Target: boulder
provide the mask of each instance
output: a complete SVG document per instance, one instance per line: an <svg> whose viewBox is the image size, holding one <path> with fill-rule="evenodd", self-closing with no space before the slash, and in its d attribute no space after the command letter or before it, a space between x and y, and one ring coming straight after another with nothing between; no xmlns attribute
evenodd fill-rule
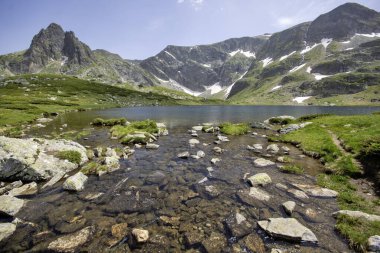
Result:
<svg viewBox="0 0 380 253"><path fill-rule="evenodd" d="M370 252L380 252L380 237L379 235L376 235L369 237L367 243L367 250ZM0 240L1 242L1 238Z"/></svg>
<svg viewBox="0 0 380 253"><path fill-rule="evenodd" d="M146 149L158 149L159 147L159 145L157 144L152 143L148 143L147 145L146 143Z"/></svg>
<svg viewBox="0 0 380 253"><path fill-rule="evenodd" d="M217 137L219 141L224 142L229 142L229 140L226 136L218 135Z"/></svg>
<svg viewBox="0 0 380 253"><path fill-rule="evenodd" d="M302 191L295 189L289 189L288 192L289 193L294 197L301 200L305 199L309 199L308 195Z"/></svg>
<svg viewBox="0 0 380 253"><path fill-rule="evenodd" d="M75 164L67 160L57 158L55 155L62 151L75 151L80 153L81 156L80 165L88 161L86 150L83 146L75 142L66 140L58 140L36 139L32 138L28 139L23 139L11 138L0 136L0 179L30 181L47 180L53 177L58 173L66 173L78 168L78 164Z"/></svg>
<svg viewBox="0 0 380 253"><path fill-rule="evenodd" d="M88 177L83 174L82 172L79 172L74 175L67 178L63 185L63 187L65 190L74 191L80 191L84 189L84 185L88 178Z"/></svg>
<svg viewBox="0 0 380 253"><path fill-rule="evenodd" d="M203 127L204 126L194 126L193 125L192 130L197 131L202 131Z"/></svg>
<svg viewBox="0 0 380 253"><path fill-rule="evenodd" d="M14 233L16 229L16 225L12 223L0 223L0 241L1 243L4 239L5 240Z"/></svg>
<svg viewBox="0 0 380 253"><path fill-rule="evenodd" d="M221 161L219 158L212 158L211 161L212 164L215 164Z"/></svg>
<svg viewBox="0 0 380 253"><path fill-rule="evenodd" d="M247 180L252 186L256 186L259 185L264 186L271 183L272 181L270 177L267 173L258 173L248 178Z"/></svg>
<svg viewBox="0 0 380 253"><path fill-rule="evenodd" d="M285 212L289 215L291 215L296 206L296 203L293 201L286 201L288 202L284 202L282 205L282 208L283 206Z"/></svg>
<svg viewBox="0 0 380 253"><path fill-rule="evenodd" d="M265 167L275 165L275 163L269 160L262 158L256 158L258 159L254 160L254 165L257 167Z"/></svg>
<svg viewBox="0 0 380 253"><path fill-rule="evenodd" d="M178 158L186 159L186 158L190 157L190 153L187 151L183 152L182 152L177 155Z"/></svg>
<svg viewBox="0 0 380 253"><path fill-rule="evenodd" d="M291 184L295 187L303 191L309 195L309 196L325 198L334 198L338 196L338 192L326 188L322 188L314 185L298 184Z"/></svg>
<svg viewBox="0 0 380 253"><path fill-rule="evenodd" d="M23 186L17 188L13 188L12 190L8 192L8 196L9 195L17 197L22 196L28 196L35 195L38 191L37 183L35 182L31 182L31 183L23 185Z"/></svg>
<svg viewBox="0 0 380 253"><path fill-rule="evenodd" d="M263 190L259 188L253 187L251 187L249 191L249 196L250 196L261 201L269 201L271 197L270 194Z"/></svg>
<svg viewBox="0 0 380 253"><path fill-rule="evenodd" d="M24 205L25 201L12 196L11 196L4 195L0 196L0 213L3 213L10 216L15 216L20 210Z"/></svg>
<svg viewBox="0 0 380 253"><path fill-rule="evenodd" d="M213 150L215 153L221 154L223 151L223 149L219 147L214 147Z"/></svg>
<svg viewBox="0 0 380 253"><path fill-rule="evenodd" d="M200 150L197 152L197 156L201 158L205 157L205 155L204 151Z"/></svg>
<svg viewBox="0 0 380 253"><path fill-rule="evenodd" d="M195 139L190 139L189 142L190 145L193 146L200 143L199 140Z"/></svg>
<svg viewBox="0 0 380 253"><path fill-rule="evenodd" d="M269 220L258 221L258 225L266 232L270 235L276 238L286 239L287 240L299 242L305 242L316 243L319 241L315 235L311 230L304 226L294 218L269 218Z"/></svg>
<svg viewBox="0 0 380 253"><path fill-rule="evenodd" d="M368 214L361 211L342 210L341 210L338 211L333 213L333 217L336 217L341 214L346 215L353 218L361 218L372 222L373 221L380 221L380 216L378 215Z"/></svg>
<svg viewBox="0 0 380 253"><path fill-rule="evenodd" d="M149 238L149 231L147 230L135 228L132 230L132 234L135 240L139 243L147 242Z"/></svg>
<svg viewBox="0 0 380 253"><path fill-rule="evenodd" d="M91 226L84 228L79 231L72 234L62 236L57 239L53 241L48 245L48 249L53 251L60 252L75 252L77 248L83 245L88 242L91 238L95 231L95 227Z"/></svg>
<svg viewBox="0 0 380 253"><path fill-rule="evenodd" d="M266 150L268 151L266 152L272 153L274 154L279 152L279 148L277 144L271 144L269 145L268 145Z"/></svg>

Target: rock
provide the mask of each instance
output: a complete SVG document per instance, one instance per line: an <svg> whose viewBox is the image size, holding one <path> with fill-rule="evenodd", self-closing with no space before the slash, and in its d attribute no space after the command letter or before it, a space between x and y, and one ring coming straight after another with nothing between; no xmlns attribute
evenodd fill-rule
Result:
<svg viewBox="0 0 380 253"><path fill-rule="evenodd" d="M182 158L185 159L189 157L190 157L190 153L187 151L183 152L182 152L177 155L178 158Z"/></svg>
<svg viewBox="0 0 380 253"><path fill-rule="evenodd" d="M284 253L282 250L278 249L274 249L276 248L270 250L272 251L269 253Z"/></svg>
<svg viewBox="0 0 380 253"><path fill-rule="evenodd" d="M163 172L159 171L155 171L146 178L146 182L150 184L160 184L164 182L166 177L166 176Z"/></svg>
<svg viewBox="0 0 380 253"><path fill-rule="evenodd" d="M92 236L95 231L95 227L91 226L84 228L81 230L72 234L67 235L60 237L52 242L48 245L48 249L51 250L58 252L72 252L76 251L77 248L83 245L90 240Z"/></svg>
<svg viewBox="0 0 380 253"><path fill-rule="evenodd" d="M295 187L307 193L309 196L327 198L334 198L338 196L338 192L325 188L317 187L319 186L300 184L291 184Z"/></svg>
<svg viewBox="0 0 380 253"><path fill-rule="evenodd" d="M296 203L293 201L286 201L288 202L284 202L282 205L282 208L283 206L285 212L289 215L291 215L293 211L296 206Z"/></svg>
<svg viewBox="0 0 380 253"><path fill-rule="evenodd" d="M289 188L287 186L281 183L278 183L274 186L277 188L281 190L286 190Z"/></svg>
<svg viewBox="0 0 380 253"><path fill-rule="evenodd" d="M172 217L164 216L160 216L160 220L166 225L177 226L180 224L180 217Z"/></svg>
<svg viewBox="0 0 380 253"><path fill-rule="evenodd" d="M4 194L5 193L6 193L14 188L21 187L23 184L21 180L17 180L19 181L15 181L7 185L2 187L1 189L0 187L0 195ZM6 183L2 182L3 185Z"/></svg>
<svg viewBox="0 0 380 253"><path fill-rule="evenodd" d="M199 140L195 139L190 139L189 142L190 145L193 146L200 143Z"/></svg>
<svg viewBox="0 0 380 253"><path fill-rule="evenodd" d="M159 145L157 144L149 143L147 144L146 145L146 149L158 149L159 147Z"/></svg>
<svg viewBox="0 0 380 253"><path fill-rule="evenodd" d="M102 156L103 149L100 147L98 147L93 150L94 152L95 157L99 157L98 158Z"/></svg>
<svg viewBox="0 0 380 253"><path fill-rule="evenodd" d="M63 187L65 190L74 191L80 191L84 189L84 185L88 178L88 177L83 174L82 172L79 172L74 175L67 178L63 185Z"/></svg>
<svg viewBox="0 0 380 253"><path fill-rule="evenodd" d="M189 231L185 233L184 236L185 241L188 246L193 246L201 243L204 237L204 235L198 231Z"/></svg>
<svg viewBox="0 0 380 253"><path fill-rule="evenodd" d="M278 158L277 156L277 161L281 163L285 163L285 158L283 156L279 156Z"/></svg>
<svg viewBox="0 0 380 253"><path fill-rule="evenodd" d="M228 229L232 236L239 238L240 238L252 232L253 227L247 220L245 216L238 212L234 213L233 213L228 217L226 218L225 222Z"/></svg>
<svg viewBox="0 0 380 253"><path fill-rule="evenodd" d="M289 153L290 149L288 147L284 146L281 147L281 148L284 153Z"/></svg>
<svg viewBox="0 0 380 253"><path fill-rule="evenodd" d="M191 133L191 136L196 138L197 136L198 138L198 135L195 131L195 133Z"/></svg>
<svg viewBox="0 0 380 253"><path fill-rule="evenodd" d="M260 122L253 122L251 125L252 128L259 129L271 130L272 129L270 125L268 124L267 124Z"/></svg>
<svg viewBox="0 0 380 253"><path fill-rule="evenodd" d="M197 182L199 183L197 184L201 184L209 180L207 179L209 178L205 177Z"/></svg>
<svg viewBox="0 0 380 253"><path fill-rule="evenodd" d="M288 192L296 198L299 199L303 200L304 199L309 199L309 197L302 191L295 189L289 189Z"/></svg>
<svg viewBox="0 0 380 253"><path fill-rule="evenodd" d="M271 197L270 196L267 192L261 189L255 187L251 187L249 193L250 196L255 198L261 201L269 201Z"/></svg>
<svg viewBox="0 0 380 253"><path fill-rule="evenodd" d="M257 167L263 167L275 165L275 163L269 160L262 158L256 158L258 159L254 160L254 165Z"/></svg>
<svg viewBox="0 0 380 253"><path fill-rule="evenodd" d="M20 210L23 206L25 202L25 201L12 196L3 195L1 196L0 197L0 213L3 213L10 216L15 216Z"/></svg>
<svg viewBox="0 0 380 253"><path fill-rule="evenodd" d="M258 221L258 225L266 232L270 235L274 237L299 242L303 241L304 242L308 242L315 243L319 242L315 235L311 230L304 226L295 219L293 218L271 218L268 220Z"/></svg>
<svg viewBox="0 0 380 253"><path fill-rule="evenodd" d="M191 155L191 158L198 159L200 159L200 157L196 155Z"/></svg>
<svg viewBox="0 0 380 253"><path fill-rule="evenodd" d="M225 136L218 135L217 137L219 141L224 142L229 142L229 139Z"/></svg>
<svg viewBox="0 0 380 253"><path fill-rule="evenodd" d="M148 241L149 237L149 231L147 230L135 228L132 231L132 235L133 235L135 240L139 243L143 243Z"/></svg>
<svg viewBox="0 0 380 253"><path fill-rule="evenodd" d="M212 232L210 236L202 242L202 244L208 253L217 253L222 252L222 250L226 248L227 244L227 241L224 235L220 233L216 232Z"/></svg>
<svg viewBox="0 0 380 253"><path fill-rule="evenodd" d="M105 156L108 157L114 157L114 156L116 157L117 155L116 151L114 149L107 147L106 149Z"/></svg>
<svg viewBox="0 0 380 253"><path fill-rule="evenodd" d="M88 161L85 147L73 141L61 140L51 140L31 138L29 139L23 139L11 138L0 136L0 179L14 180L16 179L28 181L48 180L57 174L62 172L66 173L78 168L78 165L68 161L60 159L55 156L59 151L75 151L80 153L81 156L80 165Z"/></svg>
<svg viewBox="0 0 380 253"><path fill-rule="evenodd" d="M15 188L8 192L8 195L17 197L22 196L28 196L35 195L38 191L37 183L33 182L26 184L18 188Z"/></svg>
<svg viewBox="0 0 380 253"><path fill-rule="evenodd" d="M280 129L279 132L281 134L286 134L297 130L301 127L297 124L290 124Z"/></svg>
<svg viewBox="0 0 380 253"><path fill-rule="evenodd" d="M6 239L14 233L16 229L16 225L12 223L0 223L0 242L1 242Z"/></svg>
<svg viewBox="0 0 380 253"><path fill-rule="evenodd" d="M252 233L241 240L241 241L249 251L249 252L260 253L264 253L266 252L264 243L263 241L258 234L254 233Z"/></svg>
<svg viewBox="0 0 380 253"><path fill-rule="evenodd" d="M266 173L258 173L248 178L247 180L252 186L256 186L259 185L264 186L271 183L272 181L268 174Z"/></svg>
<svg viewBox="0 0 380 253"><path fill-rule="evenodd" d="M215 153L221 154L223 151L223 149L219 147L214 147L213 150Z"/></svg>
<svg viewBox="0 0 380 253"><path fill-rule="evenodd" d="M212 164L217 164L215 163L222 161L218 158L212 158L211 161Z"/></svg>
<svg viewBox="0 0 380 253"><path fill-rule="evenodd" d="M376 235L369 237L367 243L367 250L371 252L380 252L380 237L379 235ZM1 242L1 238L0 240Z"/></svg>
<svg viewBox="0 0 380 253"><path fill-rule="evenodd" d="M120 168L119 157L117 156L113 156L109 157L105 157L103 164L107 167L107 172L111 172L119 169Z"/></svg>
<svg viewBox="0 0 380 253"><path fill-rule="evenodd" d="M269 146L268 144L266 151L267 149L267 152L271 153L275 153L274 154L279 152L279 148L277 144L271 144Z"/></svg>
<svg viewBox="0 0 380 253"><path fill-rule="evenodd" d="M336 217L341 214L346 215L353 218L361 218L370 221L380 221L380 216L378 215L369 214L359 211L344 210L340 210L338 211L333 213L333 217Z"/></svg>
<svg viewBox="0 0 380 253"><path fill-rule="evenodd" d="M128 232L128 224L126 223L120 223L112 226L111 230L112 236L120 240L127 236Z"/></svg>
<svg viewBox="0 0 380 253"><path fill-rule="evenodd" d="M53 119L49 118L40 118L36 120L38 123L47 123L53 121Z"/></svg>
<svg viewBox="0 0 380 253"><path fill-rule="evenodd" d="M204 126L194 126L193 125L192 130L198 131L202 131L203 127Z"/></svg>
<svg viewBox="0 0 380 253"><path fill-rule="evenodd" d="M42 186L42 189L46 189L45 188L53 186L55 184L61 180L65 175L65 173L64 172L60 172L58 173L51 178L47 183Z"/></svg>
<svg viewBox="0 0 380 253"><path fill-rule="evenodd" d="M272 117L268 119L267 118L264 122L265 124L269 124L270 120L271 119L275 118L282 119L286 119L295 120L296 118L292 116L286 115L282 115L280 116Z"/></svg>
<svg viewBox="0 0 380 253"><path fill-rule="evenodd" d="M205 155L204 151L200 150L197 152L197 156L201 158L205 157Z"/></svg>
<svg viewBox="0 0 380 253"><path fill-rule="evenodd" d="M207 127L203 128L203 131L207 133L211 133L215 132L215 128L211 126L212 127L205 128Z"/></svg>
<svg viewBox="0 0 380 253"><path fill-rule="evenodd" d="M206 187L205 185L205 190L208 196L212 197L213 198L214 198L220 195L221 193L220 191L216 186L212 185L207 185Z"/></svg>

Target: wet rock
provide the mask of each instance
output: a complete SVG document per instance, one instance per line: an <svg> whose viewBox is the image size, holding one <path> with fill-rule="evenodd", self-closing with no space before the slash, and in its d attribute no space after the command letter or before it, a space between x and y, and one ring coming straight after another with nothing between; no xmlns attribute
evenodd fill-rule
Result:
<svg viewBox="0 0 380 253"><path fill-rule="evenodd" d="M287 186L281 183L278 183L274 186L277 188L281 190L286 190L289 188Z"/></svg>
<svg viewBox="0 0 380 253"><path fill-rule="evenodd" d="M143 243L148 241L149 237L149 231L147 230L135 228L132 230L132 234L135 240L139 243Z"/></svg>
<svg viewBox="0 0 380 253"><path fill-rule="evenodd" d="M219 158L212 158L211 161L212 164L215 164L221 161Z"/></svg>
<svg viewBox="0 0 380 253"><path fill-rule="evenodd" d="M252 186L256 186L259 185L264 186L271 183L272 181L270 177L267 173L258 173L248 178L247 180Z"/></svg>
<svg viewBox="0 0 380 253"><path fill-rule="evenodd" d="M193 146L200 143L199 140L195 139L190 139L189 142L190 145Z"/></svg>
<svg viewBox="0 0 380 253"><path fill-rule="evenodd" d="M255 151L253 152L260 153L262 151L263 147L261 144L254 144L253 146L247 145L247 149L250 150Z"/></svg>
<svg viewBox="0 0 380 253"><path fill-rule="evenodd" d="M186 159L186 158L190 157L190 153L187 151L183 152L182 152L177 155L178 158Z"/></svg>
<svg viewBox="0 0 380 253"><path fill-rule="evenodd" d="M271 218L268 220L258 221L258 225L265 231L270 235L274 237L294 241L299 242L303 241L304 242L318 243L318 240L315 235L311 230L304 226L295 219L293 218Z"/></svg>
<svg viewBox="0 0 380 253"><path fill-rule="evenodd" d="M146 149L158 149L159 147L159 145L157 144L152 143L148 143L147 145L146 143Z"/></svg>
<svg viewBox="0 0 380 253"><path fill-rule="evenodd" d="M264 243L260 236L255 233L252 233L241 240L241 243L251 252L260 253L264 253L266 252Z"/></svg>
<svg viewBox="0 0 380 253"><path fill-rule="evenodd" d="M12 223L0 223L0 241L1 243L4 239L5 240L14 233L16 229L16 225Z"/></svg>
<svg viewBox="0 0 380 253"><path fill-rule="evenodd" d="M84 185L88 178L89 177L85 176L82 172L79 172L74 175L67 178L63 185L63 187L65 190L74 191L80 191L84 189Z"/></svg>
<svg viewBox="0 0 380 253"><path fill-rule="evenodd" d="M253 187L251 187L249 191L249 195L261 201L269 201L271 197L270 196L267 192L259 188Z"/></svg>
<svg viewBox="0 0 380 253"><path fill-rule="evenodd" d="M10 216L15 216L20 210L23 206L25 202L25 201L12 196L3 195L1 196L0 197L0 213L3 213Z"/></svg>
<svg viewBox="0 0 380 253"><path fill-rule="evenodd" d="M5 193L6 193L14 188L15 188L19 187L23 185L22 181L18 180L20 181L16 181L9 184L5 186L4 185L6 183L2 182L3 185L2 188L0 188L0 195L4 194Z"/></svg>
<svg viewBox="0 0 380 253"><path fill-rule="evenodd" d="M319 186L300 184L291 184L295 187L307 193L309 196L327 198L334 198L338 196L338 192L325 188L317 187Z"/></svg>
<svg viewBox="0 0 380 253"><path fill-rule="evenodd" d="M252 128L259 129L271 130L273 128L268 124L267 124L260 122L253 122L251 125Z"/></svg>
<svg viewBox="0 0 380 253"><path fill-rule="evenodd" d="M100 147L98 147L93 150L94 152L95 157L99 157L98 158L102 156L103 149Z"/></svg>
<svg viewBox="0 0 380 253"><path fill-rule="evenodd" d="M367 250L370 252L380 252L380 237L379 235L376 235L369 237L367 243ZM1 242L1 238L0 240Z"/></svg>
<svg viewBox="0 0 380 253"><path fill-rule="evenodd" d="M287 154L291 151L290 150L288 147L284 146L282 146L281 149L285 154Z"/></svg>
<svg viewBox="0 0 380 253"><path fill-rule="evenodd" d="M256 158L258 159L254 160L254 165L257 167L265 167L275 165L275 163L269 160L262 158Z"/></svg>
<svg viewBox="0 0 380 253"><path fill-rule="evenodd" d="M194 126L193 125L192 130L198 131L202 131L203 127L204 126Z"/></svg>
<svg viewBox="0 0 380 253"><path fill-rule="evenodd" d="M214 127L210 126L212 127L205 127L204 126L203 131L207 133L212 133L216 131Z"/></svg>
<svg viewBox="0 0 380 253"><path fill-rule="evenodd" d="M259 216L260 220L266 220L270 218L272 218L272 214L268 208L260 208L259 211Z"/></svg>
<svg viewBox="0 0 380 253"><path fill-rule="evenodd" d="M105 156L108 157L116 157L117 155L116 151L114 149L107 147L109 148L106 148Z"/></svg>
<svg viewBox="0 0 380 253"><path fill-rule="evenodd" d="M185 241L188 246L194 246L201 243L204 237L204 235L198 231L196 230L192 230L194 231L189 231L184 234L184 237Z"/></svg>
<svg viewBox="0 0 380 253"><path fill-rule="evenodd" d="M56 230L61 233L67 234L68 233L72 233L77 231L85 226L86 220L86 219L81 216L77 216L71 219L65 219L58 222L55 226L55 230Z"/></svg>
<svg viewBox="0 0 380 253"><path fill-rule="evenodd" d="M213 150L215 153L221 154L223 151L223 149L219 147L214 147Z"/></svg>
<svg viewBox="0 0 380 253"><path fill-rule="evenodd" d="M19 179L27 181L46 180L51 178L58 173L71 171L77 168L77 164L72 163L67 160L60 159L55 156L59 151L75 151L81 154L80 165L88 161L86 150L83 146L73 141L61 140L50 140L33 138L27 139L8 138L0 135L0 178L11 180Z"/></svg>
<svg viewBox="0 0 380 253"><path fill-rule="evenodd" d="M279 152L279 148L277 144L270 144L269 146L268 144L266 151L267 149L267 152L275 154Z"/></svg>
<svg viewBox="0 0 380 253"><path fill-rule="evenodd" d="M104 162L103 163L107 168L106 172L112 172L119 169L120 168L119 157L117 156L112 156L108 157L108 156L104 158Z"/></svg>
<svg viewBox="0 0 380 253"><path fill-rule="evenodd" d="M205 190L208 196L209 196L213 198L214 198L218 196L222 193L221 192L216 186L212 185L207 185L206 187L205 185Z"/></svg>
<svg viewBox="0 0 380 253"><path fill-rule="evenodd" d="M75 233L67 235L60 237L52 242L48 245L48 249L51 250L58 252L73 252L79 247L83 245L89 241L95 231L95 227L91 226L83 229Z"/></svg>
<svg viewBox="0 0 380 253"><path fill-rule="evenodd" d="M282 205L282 208L283 206L285 212L289 215L291 215L296 206L296 203L293 201L286 201L288 202L284 202Z"/></svg>
<svg viewBox="0 0 380 253"><path fill-rule="evenodd" d="M226 226L231 234L233 236L239 238L244 236L248 234L252 231L253 227L247 220L245 216L238 212L234 213L233 213L228 217L226 218L225 222Z"/></svg>
<svg viewBox="0 0 380 253"><path fill-rule="evenodd" d="M198 184L201 184L206 182L207 180L208 182L208 178L206 177L205 177L198 181Z"/></svg>
<svg viewBox="0 0 380 253"><path fill-rule="evenodd" d="M303 128L308 125L312 124L312 122L304 122L306 123L296 124L290 124L280 129L279 132L281 134L286 134L297 130Z"/></svg>
<svg viewBox="0 0 380 253"><path fill-rule="evenodd" d="M29 183L17 188L15 188L8 192L8 195L15 196L15 197L24 196L28 196L35 195L38 191L37 183L33 182Z"/></svg>
<svg viewBox="0 0 380 253"><path fill-rule="evenodd" d="M58 173L51 178L47 183L42 186L42 189L44 189L52 186L58 182L64 177L66 173L62 172L60 172Z"/></svg>
<svg viewBox="0 0 380 253"><path fill-rule="evenodd" d="M210 236L202 242L202 244L208 253L218 253L225 249L227 245L227 241L224 235L220 233L214 232L212 232Z"/></svg>
<svg viewBox="0 0 380 253"><path fill-rule="evenodd" d="M380 221L380 216L378 215L368 214L361 211L342 210L341 210L338 211L333 213L333 217L336 217L341 214L346 215L353 218L361 218L370 221Z"/></svg>
<svg viewBox="0 0 380 253"><path fill-rule="evenodd" d="M120 224L116 224L111 227L111 232L112 236L120 240L127 236L128 232L128 224L126 223L118 223Z"/></svg>
<svg viewBox="0 0 380 253"><path fill-rule="evenodd" d="M150 184L159 184L163 182L166 176L163 172L159 171L155 171L146 178L146 182Z"/></svg>
<svg viewBox="0 0 380 253"><path fill-rule="evenodd" d="M178 226L180 222L180 217L173 217L163 216L158 217L160 218L160 219L165 225Z"/></svg>
<svg viewBox="0 0 380 253"><path fill-rule="evenodd" d="M195 131L195 133L191 133L191 136L196 138L197 136L198 138L198 135Z"/></svg>
<svg viewBox="0 0 380 253"><path fill-rule="evenodd" d="M204 151L200 150L197 152L197 156L201 158L205 157L205 155Z"/></svg>
<svg viewBox="0 0 380 253"><path fill-rule="evenodd" d="M294 197L301 200L309 199L308 195L302 191L295 189L289 189L288 192Z"/></svg>
<svg viewBox="0 0 380 253"><path fill-rule="evenodd" d="M229 140L226 136L218 135L217 137L219 141L224 142L229 142Z"/></svg>

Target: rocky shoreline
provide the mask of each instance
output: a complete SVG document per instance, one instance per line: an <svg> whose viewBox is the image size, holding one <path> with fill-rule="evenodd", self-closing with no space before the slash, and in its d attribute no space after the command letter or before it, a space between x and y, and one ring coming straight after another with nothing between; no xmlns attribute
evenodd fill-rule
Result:
<svg viewBox="0 0 380 253"><path fill-rule="evenodd" d="M0 191L0 211L2 219L0 225L0 243L5 251L37 251L74 252L78 251L147 252L170 251L207 252L322 252L349 251L346 243L334 230L334 217L338 213L378 221L379 216L339 209L336 204L337 192L317 186L313 177L308 175L283 173L281 169L288 163L284 157L289 157L313 168L321 166L318 161L304 156L297 148L279 143L270 143L266 137L272 126L268 123L253 123L253 132L238 136L227 136L222 134L219 127L208 124L195 126L188 130L175 128L169 135L167 130L149 138L147 143L121 146L116 139L114 147L85 147L73 141L43 139L39 138L21 139L0 137L0 177L2 181ZM375 251L379 245L378 237L370 237L369 250ZM285 130L292 131L304 126L294 127ZM160 125L160 129L166 129L165 125ZM74 157L79 153L79 160Z"/></svg>

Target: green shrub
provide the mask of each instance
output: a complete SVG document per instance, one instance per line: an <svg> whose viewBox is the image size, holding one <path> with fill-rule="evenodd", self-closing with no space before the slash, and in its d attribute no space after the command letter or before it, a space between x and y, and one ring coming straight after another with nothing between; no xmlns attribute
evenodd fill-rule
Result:
<svg viewBox="0 0 380 253"><path fill-rule="evenodd" d="M78 151L70 150L67 150L63 151L59 151L56 156L57 157L60 159L65 160L67 160L71 162L76 164L80 164L81 160L81 155Z"/></svg>
<svg viewBox="0 0 380 253"><path fill-rule="evenodd" d="M98 174L99 171L106 171L107 169L107 167L103 165L101 165L95 162L89 162L81 168L81 172L86 175L94 175Z"/></svg>
<svg viewBox="0 0 380 253"><path fill-rule="evenodd" d="M239 123L235 124L227 122L220 125L220 131L225 134L230 135L241 135L246 134L249 130L249 125L245 123Z"/></svg>
<svg viewBox="0 0 380 253"><path fill-rule="evenodd" d="M302 174L304 171L304 169L295 165L286 165L281 167L280 166L279 170L284 173L295 174Z"/></svg>
<svg viewBox="0 0 380 253"><path fill-rule="evenodd" d="M126 120L125 118L112 119L108 119L96 118L96 120L95 118L91 124L95 126L110 126L121 125L125 125L127 121Z"/></svg>
<svg viewBox="0 0 380 253"><path fill-rule="evenodd" d="M269 118L269 123L272 124L286 125L291 123L295 121L289 118L271 118L270 120Z"/></svg>

